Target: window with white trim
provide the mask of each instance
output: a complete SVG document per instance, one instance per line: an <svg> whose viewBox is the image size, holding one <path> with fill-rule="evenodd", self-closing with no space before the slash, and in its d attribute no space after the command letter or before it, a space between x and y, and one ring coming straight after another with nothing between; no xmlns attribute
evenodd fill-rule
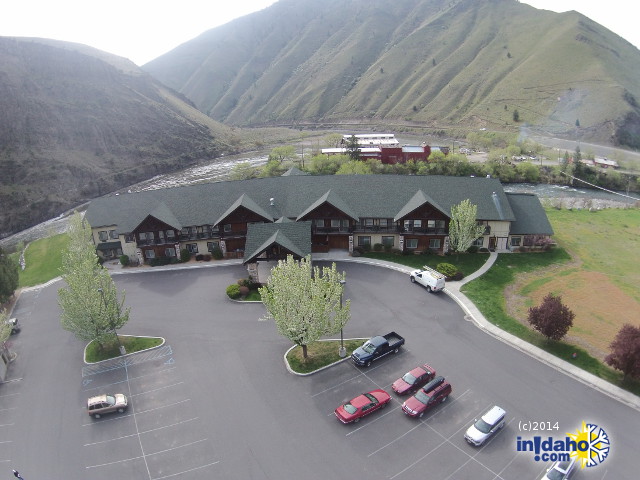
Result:
<svg viewBox="0 0 640 480"><path fill-rule="evenodd" d="M165 257L176 257L176 252L175 248L171 247L165 249Z"/></svg>
<svg viewBox="0 0 640 480"><path fill-rule="evenodd" d="M186 247L189 252L193 254L196 253L198 253L198 244L196 243L188 243L190 244L186 244Z"/></svg>
<svg viewBox="0 0 640 480"><path fill-rule="evenodd" d="M231 224L225 224L223 227L223 231L226 232L231 232L232 228Z"/></svg>
<svg viewBox="0 0 640 480"><path fill-rule="evenodd" d="M393 247L394 245L394 241L395 237L393 236L382 236L382 244L385 246Z"/></svg>
<svg viewBox="0 0 640 480"><path fill-rule="evenodd" d="M145 258L150 259L156 258L155 257L155 251L151 249L147 250L145 250Z"/></svg>
<svg viewBox="0 0 640 480"><path fill-rule="evenodd" d="M369 236L359 236L358 239L358 246L364 247L367 246L371 246L371 237Z"/></svg>
<svg viewBox="0 0 640 480"><path fill-rule="evenodd" d="M102 243L103 242L107 241L108 237L108 232L106 231L99 231L98 234L99 239Z"/></svg>
<svg viewBox="0 0 640 480"><path fill-rule="evenodd" d="M110 230L109 233L109 238L112 239L117 239L118 237L116 230Z"/></svg>
<svg viewBox="0 0 640 480"><path fill-rule="evenodd" d="M520 237L511 237L511 246L518 247L516 246L521 246L521 242L522 238Z"/></svg>
<svg viewBox="0 0 640 480"><path fill-rule="evenodd" d="M410 249L416 249L418 246L418 239L414 238L412 239L406 239L405 242L405 248Z"/></svg>
<svg viewBox="0 0 640 480"><path fill-rule="evenodd" d="M440 249L441 245L441 239L437 238L438 239L430 239L429 242L429 248L432 249Z"/></svg>

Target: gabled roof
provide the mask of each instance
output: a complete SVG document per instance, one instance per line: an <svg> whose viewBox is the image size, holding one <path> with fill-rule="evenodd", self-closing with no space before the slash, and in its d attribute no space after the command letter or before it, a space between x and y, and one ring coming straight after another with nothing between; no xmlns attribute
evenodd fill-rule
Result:
<svg viewBox="0 0 640 480"><path fill-rule="evenodd" d="M222 221L241 206L253 212L262 217L266 220L271 221L274 219L272 215L270 215L263 209L253 200L247 195L243 193L219 218L215 221L214 225L218 225Z"/></svg>
<svg viewBox="0 0 640 480"><path fill-rule="evenodd" d="M553 230L545 211L537 196L533 194L523 193L506 193L507 198L516 217L515 221L510 224L510 235L553 235Z"/></svg>
<svg viewBox="0 0 640 480"><path fill-rule="evenodd" d="M309 213L325 203L328 203L344 213L353 219L357 221L358 217L356 213L352 211L352 209L338 195L329 190L323 195L314 202L305 210L299 215L296 220L298 221L302 219Z"/></svg>
<svg viewBox="0 0 640 480"><path fill-rule="evenodd" d="M161 201L149 214L149 215L166 224L178 230L182 229L182 225L165 203Z"/></svg>
<svg viewBox="0 0 640 480"><path fill-rule="evenodd" d="M244 264L252 262L258 256L272 246L277 245L285 249L289 252L298 257L303 258L311 254L311 222L305 222L270 223L258 224L252 224L248 225L247 238L245 248Z"/></svg>
<svg viewBox="0 0 640 480"><path fill-rule="evenodd" d="M477 206L477 219L511 221L516 219L500 182L495 178L405 175L293 175L245 180L206 183L102 197L91 201L85 217L93 228L112 226L120 233L130 233L161 204L166 205L155 212L169 221L168 212L177 220L182 227L215 224L241 205L254 212L269 222L282 217L298 220L325 200L352 219L371 218L393 218L407 209L408 202L428 201L449 217L451 207L466 199ZM499 210L492 196L493 191L497 194ZM231 199L237 199L230 208Z"/></svg>
<svg viewBox="0 0 640 480"><path fill-rule="evenodd" d="M302 171L296 167L292 167L284 173L283 172L282 176L304 175L309 175L309 173Z"/></svg>
<svg viewBox="0 0 640 480"><path fill-rule="evenodd" d="M448 217L449 217L451 213L446 211L441 207L429 196L425 194L422 190L418 190L413 196L394 217L394 222L398 221L404 217L422 206L426 204L430 204L435 208Z"/></svg>

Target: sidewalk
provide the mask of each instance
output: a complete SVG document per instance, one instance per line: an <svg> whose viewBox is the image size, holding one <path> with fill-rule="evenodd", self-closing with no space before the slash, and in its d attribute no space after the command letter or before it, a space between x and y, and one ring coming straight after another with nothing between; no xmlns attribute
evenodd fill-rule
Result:
<svg viewBox="0 0 640 480"><path fill-rule="evenodd" d="M481 276L492 267L498 257L498 253L492 252L483 266L472 274L460 281L448 281L444 292L460 305L468 318L474 322L476 326L488 334L530 356L574 378L606 395L619 401L636 410L640 411L640 398L632 393L618 387L515 336L502 330L497 326L489 322L479 310L460 290L463 285ZM392 269L409 274L414 269L409 267L390 262L360 257L350 257L341 255L333 256L325 253L320 259L313 255L315 260L344 261L367 264Z"/></svg>

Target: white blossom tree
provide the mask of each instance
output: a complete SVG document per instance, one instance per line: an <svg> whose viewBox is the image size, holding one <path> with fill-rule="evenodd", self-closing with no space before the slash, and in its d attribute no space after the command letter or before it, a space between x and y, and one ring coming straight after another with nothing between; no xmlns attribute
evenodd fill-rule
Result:
<svg viewBox="0 0 640 480"><path fill-rule="evenodd" d="M273 318L280 334L291 340L294 344L301 346L304 358L308 358L307 346L325 335L338 333L350 319L350 300L341 301L345 274L337 271L335 263L330 267L312 267L310 257L297 261L290 254L286 260L280 260L272 270L270 278L266 286L260 288L261 297L267 311L268 318Z"/></svg>
<svg viewBox="0 0 640 480"><path fill-rule="evenodd" d="M62 308L61 324L64 329L73 332L80 340L91 341L95 340L101 345L115 335L117 339L116 329L120 328L127 323L129 316L129 308L124 308L124 291L120 302L115 285L107 270L99 264L91 238L91 228L76 211L72 219L69 230L70 243L62 258L62 277L68 286L58 291L59 303Z"/></svg>
<svg viewBox="0 0 640 480"><path fill-rule="evenodd" d="M469 201L469 199L465 199L459 204L451 207L451 219L449 225L449 237L451 249L455 252L465 252L471 246L473 242L483 234L486 226L478 224L476 220L477 210L477 206Z"/></svg>

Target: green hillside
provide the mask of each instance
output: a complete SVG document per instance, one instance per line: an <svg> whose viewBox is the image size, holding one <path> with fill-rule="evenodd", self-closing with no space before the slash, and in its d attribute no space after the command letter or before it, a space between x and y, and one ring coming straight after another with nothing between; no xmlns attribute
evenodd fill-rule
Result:
<svg viewBox="0 0 640 480"><path fill-rule="evenodd" d="M640 146L640 110L635 100L640 97L640 51L625 40L576 12L558 13L540 10L513 0L456 0L445 2L434 0L280 0L269 8L212 30L147 64L142 68L192 100L203 112L220 121L234 125L297 124L308 122L331 124L353 121L363 124L404 123L436 128L458 127L516 130L525 124L541 133L595 142Z"/></svg>

